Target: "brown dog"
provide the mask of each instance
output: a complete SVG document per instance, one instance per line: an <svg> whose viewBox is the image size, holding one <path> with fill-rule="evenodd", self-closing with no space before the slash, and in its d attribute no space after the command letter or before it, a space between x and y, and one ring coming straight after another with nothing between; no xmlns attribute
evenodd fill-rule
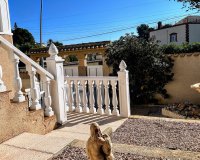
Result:
<svg viewBox="0 0 200 160"><path fill-rule="evenodd" d="M114 158L111 147L112 147L111 141L109 136L107 135L102 135L99 125L96 123L92 123L90 127L90 131L91 133L90 137L87 142L86 146L86 150L89 160L113 160Z"/></svg>
<svg viewBox="0 0 200 160"><path fill-rule="evenodd" d="M114 156L112 152L112 145L110 137L106 134L104 135L103 136L103 137L105 141L105 143L104 143L102 148L104 153L105 153L106 160L114 160Z"/></svg>

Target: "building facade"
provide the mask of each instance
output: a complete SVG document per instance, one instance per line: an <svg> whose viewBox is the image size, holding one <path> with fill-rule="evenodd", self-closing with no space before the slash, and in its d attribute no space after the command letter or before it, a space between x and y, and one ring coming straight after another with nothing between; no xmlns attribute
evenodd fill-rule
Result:
<svg viewBox="0 0 200 160"><path fill-rule="evenodd" d="M150 37L154 39L159 45L170 44L172 43L177 44L179 45L183 43L187 43L200 42L200 16L189 16L181 20L174 25L166 28L163 28L159 26L158 29L155 30L150 32Z"/></svg>
<svg viewBox="0 0 200 160"><path fill-rule="evenodd" d="M74 76L108 76L111 72L112 74L112 68L108 67L105 60L105 57L107 46L112 42L108 41L102 41L100 42L94 42L78 44L70 45L59 46L58 48L59 52L59 56L60 56L67 61L64 62L65 74L65 75ZM48 47L45 48L35 49L30 50L30 58L37 62L39 62L40 58L44 56L44 59L49 56L48 53ZM68 56L76 57L77 61L69 62L66 60L70 57Z"/></svg>

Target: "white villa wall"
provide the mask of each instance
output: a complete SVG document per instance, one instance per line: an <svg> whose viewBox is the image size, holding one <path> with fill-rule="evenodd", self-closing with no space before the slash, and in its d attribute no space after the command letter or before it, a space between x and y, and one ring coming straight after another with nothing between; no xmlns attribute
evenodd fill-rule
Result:
<svg viewBox="0 0 200 160"><path fill-rule="evenodd" d="M87 75L90 76L103 76L103 66L101 65L93 65L91 66L87 66Z"/></svg>
<svg viewBox="0 0 200 160"><path fill-rule="evenodd" d="M176 44L181 44L185 42L186 42L186 25L179 25L181 26L176 26L164 29L162 29L150 32L150 37L155 37L155 41L159 41L159 45L168 44L170 44L170 34L173 33L177 33L177 42L172 42Z"/></svg>
<svg viewBox="0 0 200 160"><path fill-rule="evenodd" d="M67 76L79 76L78 67L77 65L73 66L64 66L64 75Z"/></svg>
<svg viewBox="0 0 200 160"><path fill-rule="evenodd" d="M195 42L200 42L200 24L189 24L189 41L190 43Z"/></svg>

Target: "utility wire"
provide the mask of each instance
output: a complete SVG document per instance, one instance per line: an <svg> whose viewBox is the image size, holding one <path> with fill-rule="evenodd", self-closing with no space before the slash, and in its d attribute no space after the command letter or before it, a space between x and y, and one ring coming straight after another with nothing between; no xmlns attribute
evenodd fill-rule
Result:
<svg viewBox="0 0 200 160"><path fill-rule="evenodd" d="M67 41L78 40L88 38L99 36L103 35L110 34L123 31L136 28L138 26L128 26L130 27L121 28L123 29L118 29L106 32L94 34L80 37L77 37L69 39L59 40L62 41ZM179 18L187 15L181 15L183 16L180 16L176 17L178 16L171 18L169 18L161 21L171 20L177 18ZM148 24L148 25L153 24L159 22L157 21L149 23Z"/></svg>
<svg viewBox="0 0 200 160"><path fill-rule="evenodd" d="M93 26L91 25L96 26L97 24L101 25L99 24L106 24L111 23L122 22L126 21L130 19L136 20L141 19L148 17L153 17L158 15L157 13L158 13L158 12L154 12L155 13L157 14L152 15L150 15L139 17L134 17L131 15L132 16L121 17L117 17L116 20L110 19L106 19L106 21L104 22L96 23L92 22L92 23L87 23L87 25ZM68 23L64 25L60 26L55 26L47 24L44 26L42 27L45 29L50 29L50 28L56 29L60 29L68 27L68 28L70 27L74 28L75 27L85 26L80 24L80 21L76 23ZM171 14L176 13L177 13L178 10L169 10L166 12L160 12L159 13L159 17L161 15L169 15L169 11ZM32 27L31 28L31 30L33 31L37 31L40 29ZM84 22L85 21L81 22L82 24L88 21L86 21ZM30 27L27 26L26 28L30 28ZM89 21L87 22L91 22L91 20ZM52 29L51 30L52 33ZM173 11L175 12L172 12Z"/></svg>

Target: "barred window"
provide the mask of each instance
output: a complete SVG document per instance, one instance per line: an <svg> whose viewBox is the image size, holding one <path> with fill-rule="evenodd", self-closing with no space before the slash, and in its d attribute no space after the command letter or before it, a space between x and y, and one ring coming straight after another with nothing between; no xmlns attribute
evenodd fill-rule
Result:
<svg viewBox="0 0 200 160"><path fill-rule="evenodd" d="M170 42L177 42L177 33L171 33L170 36Z"/></svg>

